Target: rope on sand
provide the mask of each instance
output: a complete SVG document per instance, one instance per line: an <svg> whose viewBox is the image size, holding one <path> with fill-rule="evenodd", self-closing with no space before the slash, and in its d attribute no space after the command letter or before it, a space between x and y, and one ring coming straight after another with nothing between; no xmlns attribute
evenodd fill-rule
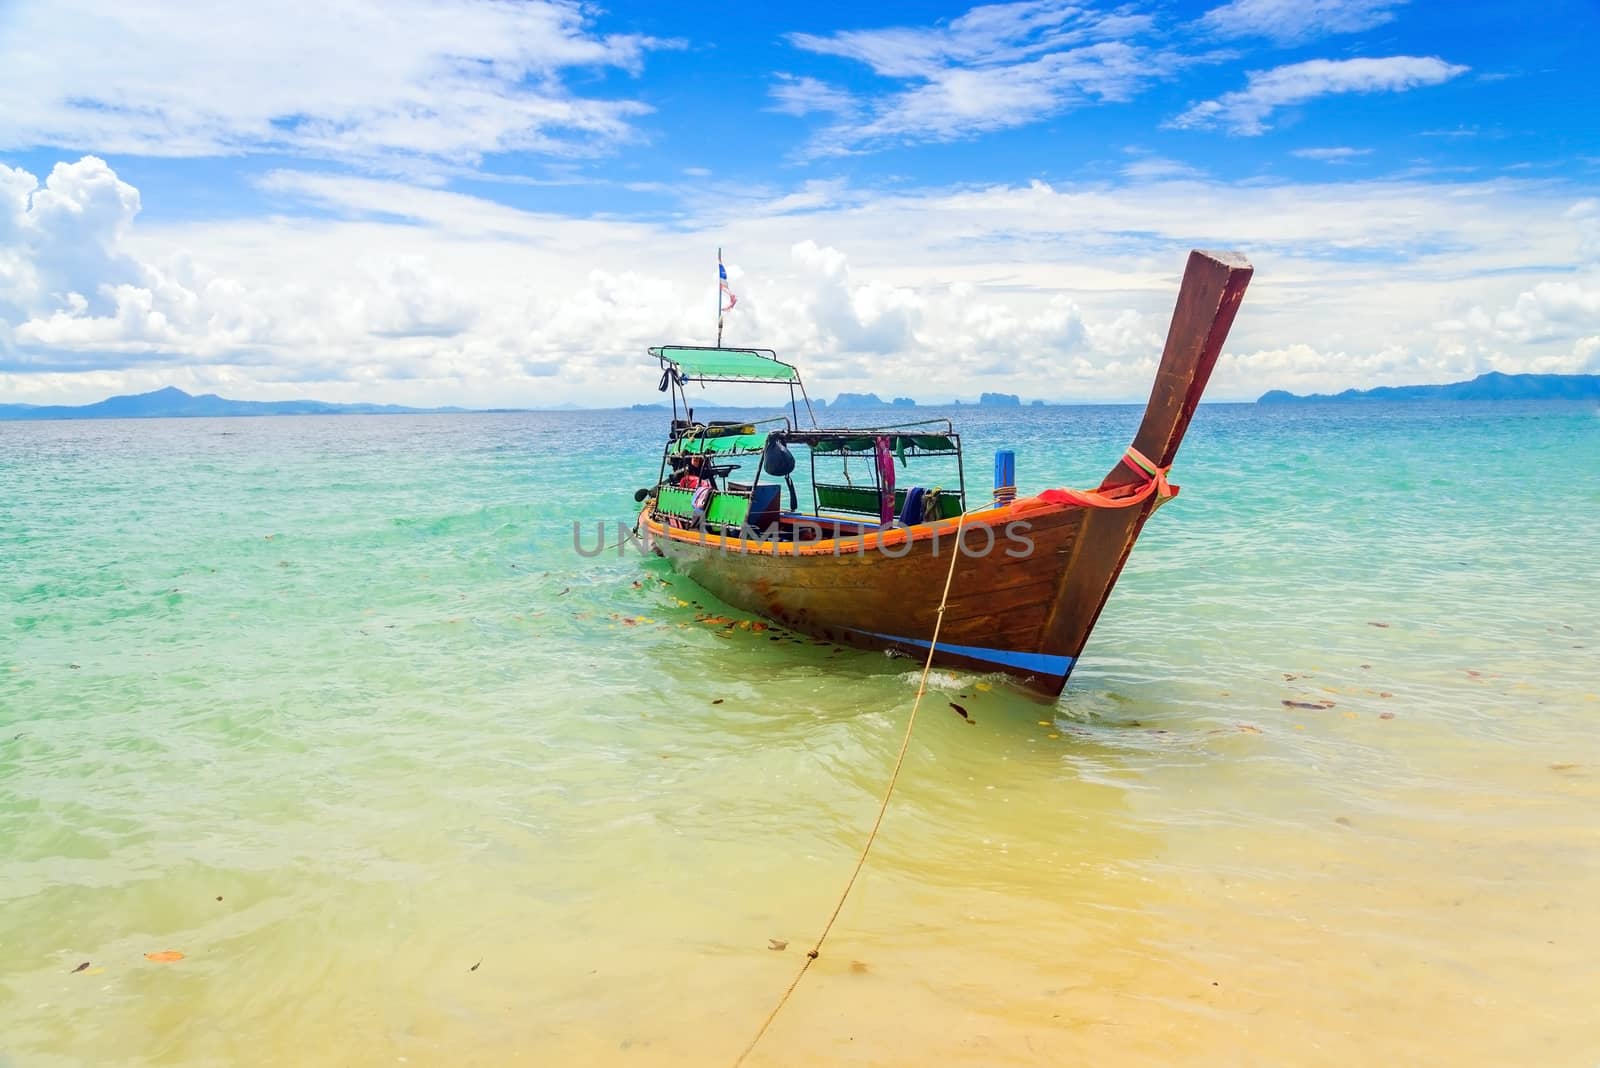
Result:
<svg viewBox="0 0 1600 1068"><path fill-rule="evenodd" d="M733 1063L733 1068L741 1068L792 995L812 963L819 957L822 946L838 917L862 870L882 824L908 750L921 701L924 696L953 580L956 563L961 554L961 538L966 513L958 518L955 541L934 628L915 698L879 810L855 866L815 944L807 954L798 972L750 1041Z"/></svg>

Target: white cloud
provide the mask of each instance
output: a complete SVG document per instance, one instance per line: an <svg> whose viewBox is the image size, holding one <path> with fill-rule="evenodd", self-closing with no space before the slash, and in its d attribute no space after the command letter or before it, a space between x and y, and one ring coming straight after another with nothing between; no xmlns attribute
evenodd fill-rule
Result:
<svg viewBox="0 0 1600 1068"><path fill-rule="evenodd" d="M1582 262L1593 267L1600 267L1600 199L1590 197L1580 201L1572 206L1565 214L1565 218L1571 221L1579 240L1579 255Z"/></svg>
<svg viewBox="0 0 1600 1068"><path fill-rule="evenodd" d="M1257 36L1270 38L1281 44L1294 44L1325 35L1356 32L1390 22L1395 18L1393 9L1404 4L1407 0L1232 0L1207 12L1197 23L1203 30L1225 37Z"/></svg>
<svg viewBox="0 0 1600 1068"><path fill-rule="evenodd" d="M166 384L253 397L312 396L428 404L535 405L566 401L621 404L653 399L647 345L712 339L715 247L722 245L741 300L728 319L727 343L769 345L798 360L815 395L863 389L933 401L995 389L1048 398L1138 400L1147 391L1188 247L1239 247L1259 268L1210 395L1246 399L1272 387L1322 390L1468 377L1483 370L1581 369L1595 360L1600 324L1600 206L1551 181L1251 184L1152 173L1134 182L877 192L824 182L731 203L684 196L690 211L665 223L545 215L400 182L283 171L266 180L277 210L271 218L152 224L136 217L141 195L97 158L57 166L44 180L0 165L0 398L65 403Z"/></svg>
<svg viewBox="0 0 1600 1068"><path fill-rule="evenodd" d="M1600 286L1584 285L1574 282L1545 282L1519 294L1512 306L1494 315L1493 324L1495 332L1502 337L1521 342L1545 342L1571 336L1575 331L1600 330Z"/></svg>
<svg viewBox="0 0 1600 1068"><path fill-rule="evenodd" d="M1338 147L1306 148L1293 150L1290 154L1298 158L1331 163L1344 163L1358 157L1371 154L1372 148L1356 148L1345 146Z"/></svg>
<svg viewBox="0 0 1600 1068"><path fill-rule="evenodd" d="M1179 161L1159 156L1142 154L1121 168L1120 172L1123 177L1138 181L1161 180L1202 177L1204 173L1192 166Z"/></svg>
<svg viewBox="0 0 1600 1068"><path fill-rule="evenodd" d="M1435 331L1461 350L1477 353L1490 370L1574 373L1600 370L1600 202L1591 198L1578 201L1560 215L1569 228L1566 236L1575 247L1569 251L1571 267L1559 277L1538 282L1508 299L1459 301L1456 315L1433 324Z"/></svg>
<svg viewBox="0 0 1600 1068"><path fill-rule="evenodd" d="M1034 56L1093 41L1120 38L1148 29L1151 23L1147 16L1101 13L1059 0L1025 0L1018 2L975 7L943 26L894 28L878 30L844 31L828 36L799 33L789 35L790 42L808 51L854 59L868 64L877 74L887 77L929 77L952 65L1014 63Z"/></svg>
<svg viewBox="0 0 1600 1068"><path fill-rule="evenodd" d="M1580 340L1574 347L1574 357L1578 364L1579 370L1587 372L1600 372L1600 333Z"/></svg>
<svg viewBox="0 0 1600 1068"><path fill-rule="evenodd" d="M1091 102L1122 101L1193 60L1132 41L1152 28L1151 18L1122 11L1104 13L1057 0L1030 0L977 7L943 25L845 31L829 35L791 34L788 41L807 52L856 60L900 87L873 97L853 94L810 78L784 77L771 89L780 109L797 115L820 111L836 115L836 121L820 130L807 151L813 155L842 154L895 144L951 140L993 130L1026 125Z"/></svg>
<svg viewBox="0 0 1600 1068"><path fill-rule="evenodd" d="M271 0L207 12L176 4L118 4L103 0L23 0L8 9L0 42L0 147L60 146L117 154L196 156L272 152L370 161L416 159L472 164L487 153L522 150L569 154L602 148L632 135L631 120L650 109L636 100L574 94L562 78L574 69L638 71L647 50L673 44L639 36L597 34L585 7L570 0L394 0L381 4L319 4L296 0Z"/></svg>
<svg viewBox="0 0 1600 1068"><path fill-rule="evenodd" d="M1224 126L1235 133L1251 136L1261 134L1270 128L1265 121L1276 110L1328 95L1351 93L1396 92L1443 83L1467 71L1469 67L1448 63L1436 57L1397 56L1343 60L1312 60L1247 74L1247 88L1225 94L1218 99L1196 103L1169 123L1177 128L1204 128Z"/></svg>
<svg viewBox="0 0 1600 1068"><path fill-rule="evenodd" d="M57 164L41 188L32 174L0 166L0 322L47 301L79 308L84 312L106 313L114 306L113 288L140 278L140 266L120 248L140 207L139 192L119 179L104 162L91 156L76 164Z"/></svg>
<svg viewBox="0 0 1600 1068"><path fill-rule="evenodd" d="M859 104L851 93L828 85L811 76L796 76L781 72L770 90L774 103L772 110L782 113L799 116L815 113L829 113L839 115L850 115L859 111Z"/></svg>

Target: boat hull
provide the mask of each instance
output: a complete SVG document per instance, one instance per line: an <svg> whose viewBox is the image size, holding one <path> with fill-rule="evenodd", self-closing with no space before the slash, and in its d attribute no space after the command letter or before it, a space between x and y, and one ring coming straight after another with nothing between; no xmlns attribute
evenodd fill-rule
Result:
<svg viewBox="0 0 1600 1068"><path fill-rule="evenodd" d="M639 528L649 546L669 560L677 570L729 604L799 632L852 646L891 650L923 659L931 642L947 577L950 590L934 656L935 664L1008 674L1041 693L1061 692L1083 643L1051 640L1067 616L1087 614L1062 602L1063 589L1081 545L1090 510L1052 505L1033 499L967 517L962 523L958 548L956 523L801 544L759 544L669 527L644 514Z"/></svg>

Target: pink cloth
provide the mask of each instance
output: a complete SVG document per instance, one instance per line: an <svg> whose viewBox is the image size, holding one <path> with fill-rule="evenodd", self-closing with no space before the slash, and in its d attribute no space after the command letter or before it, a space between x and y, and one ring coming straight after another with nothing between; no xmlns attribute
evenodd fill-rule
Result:
<svg viewBox="0 0 1600 1068"><path fill-rule="evenodd" d="M895 517L894 506L895 472L894 463L895 459L890 438L886 436L877 436L875 443L876 459L880 483L880 524L887 526Z"/></svg>

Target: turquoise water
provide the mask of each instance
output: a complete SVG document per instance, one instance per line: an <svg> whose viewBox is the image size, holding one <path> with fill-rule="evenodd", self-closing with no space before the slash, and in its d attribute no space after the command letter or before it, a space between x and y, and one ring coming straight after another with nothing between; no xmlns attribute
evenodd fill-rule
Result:
<svg viewBox="0 0 1600 1068"><path fill-rule="evenodd" d="M0 1064L730 1064L792 976L856 859L916 690L914 663L695 619L728 610L632 550L588 559L573 552L573 521L632 521L632 489L654 480L662 415L578 414L0 423ZM1600 979L1600 565L1600 416L1591 405L1202 409L1173 473L1184 492L1149 525L1063 699L1045 704L992 678L939 671L874 857L825 949L750 1064L1347 1063L1381 1057L1409 1062L1596 1064L1600 1049L1592 996ZM1139 410L1113 407L959 413L977 479L995 447L1015 448L1022 489L1094 484L1130 438Z"/></svg>

